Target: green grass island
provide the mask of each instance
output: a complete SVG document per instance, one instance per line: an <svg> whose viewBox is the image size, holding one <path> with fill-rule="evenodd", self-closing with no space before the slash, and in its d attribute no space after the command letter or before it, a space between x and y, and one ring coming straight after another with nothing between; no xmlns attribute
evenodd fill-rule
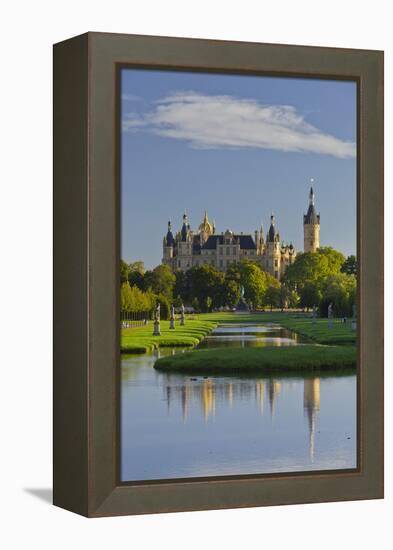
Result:
<svg viewBox="0 0 393 550"><path fill-rule="evenodd" d="M177 319L175 331L169 328L169 321L161 321L161 336L152 336L152 323L138 328L123 329L121 337L121 350L123 354L148 353L155 349L170 347L190 348L191 351L161 358L156 361L155 368L159 370L180 371L196 374L208 373L235 374L251 372L285 372L343 370L356 368L356 333L352 332L350 322L345 323L340 319L335 319L332 326L328 326L327 319L313 319L308 315L300 312L294 313L277 312L240 314L227 312L193 315L186 318L186 324L182 327ZM248 324L263 325L267 323L273 323L293 331L309 339L309 343L298 346L271 346L267 345L237 349L227 348L192 349L217 327L222 324Z"/></svg>
<svg viewBox="0 0 393 550"><path fill-rule="evenodd" d="M196 350L158 359L154 366L158 370L186 372L192 374L243 374L259 372L264 374L269 373L291 372L296 373L305 371L324 372L329 370L344 371L356 367L356 346L349 346L298 345L300 346L285 346L278 348L276 346L252 347L241 349L206 349Z"/></svg>

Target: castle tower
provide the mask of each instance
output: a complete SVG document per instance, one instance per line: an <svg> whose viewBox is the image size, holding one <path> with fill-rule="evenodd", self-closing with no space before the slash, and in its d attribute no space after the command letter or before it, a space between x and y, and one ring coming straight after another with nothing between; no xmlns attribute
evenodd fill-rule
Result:
<svg viewBox="0 0 393 550"><path fill-rule="evenodd" d="M307 213L303 218L304 234L304 252L315 252L320 246L320 214L316 215L316 210L314 205L315 197L312 186L309 194L309 205Z"/></svg>
<svg viewBox="0 0 393 550"><path fill-rule="evenodd" d="M280 274L281 263L280 242L280 236L275 227L275 218L272 213L270 227L266 239L266 250L265 269L272 275L279 280Z"/></svg>
<svg viewBox="0 0 393 550"><path fill-rule="evenodd" d="M175 241L171 228L171 221L168 221L168 228L167 233L163 240L163 263L164 263L171 266L172 261L174 254L174 247Z"/></svg>
<svg viewBox="0 0 393 550"><path fill-rule="evenodd" d="M192 253L193 233L191 230L188 217L186 211L183 216L183 221L181 230L178 235L177 242L177 257L174 265L176 269L186 270L192 267Z"/></svg>

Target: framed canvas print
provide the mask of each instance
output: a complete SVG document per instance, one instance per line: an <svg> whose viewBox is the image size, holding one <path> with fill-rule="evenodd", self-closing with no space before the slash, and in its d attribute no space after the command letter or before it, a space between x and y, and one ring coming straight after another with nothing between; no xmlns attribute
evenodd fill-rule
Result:
<svg viewBox="0 0 393 550"><path fill-rule="evenodd" d="M259 44L98 33L87 33L54 46L54 504L90 517L376 498L383 497L383 52L373 51Z"/></svg>

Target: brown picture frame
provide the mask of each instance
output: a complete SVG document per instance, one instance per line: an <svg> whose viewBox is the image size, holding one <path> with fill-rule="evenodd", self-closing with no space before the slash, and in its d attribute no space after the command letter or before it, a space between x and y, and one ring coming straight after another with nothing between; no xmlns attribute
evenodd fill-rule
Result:
<svg viewBox="0 0 393 550"><path fill-rule="evenodd" d="M383 51L373 51L99 33L88 33L54 45L54 405L53 420L54 504L89 517L365 499L383 498ZM358 468L354 470L220 477L216 478L120 483L118 466L119 362L119 178L119 120L117 78L121 66L216 72L353 80L357 82L358 98L357 212L358 282Z"/></svg>

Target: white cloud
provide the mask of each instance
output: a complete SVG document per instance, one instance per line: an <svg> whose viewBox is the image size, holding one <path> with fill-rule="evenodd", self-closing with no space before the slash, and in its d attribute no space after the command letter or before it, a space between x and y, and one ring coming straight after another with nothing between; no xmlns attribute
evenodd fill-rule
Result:
<svg viewBox="0 0 393 550"><path fill-rule="evenodd" d="M217 148L257 148L293 152L307 152L331 155L340 158L348 158L356 156L356 147L353 142L345 141L324 133L304 120L304 118L294 107L286 105L266 105L253 100L240 99L232 96L212 96L189 92L177 92L156 102L152 110L144 114L128 113L123 120L123 131L136 131L141 130L169 138L188 141L192 147L206 149Z"/></svg>

